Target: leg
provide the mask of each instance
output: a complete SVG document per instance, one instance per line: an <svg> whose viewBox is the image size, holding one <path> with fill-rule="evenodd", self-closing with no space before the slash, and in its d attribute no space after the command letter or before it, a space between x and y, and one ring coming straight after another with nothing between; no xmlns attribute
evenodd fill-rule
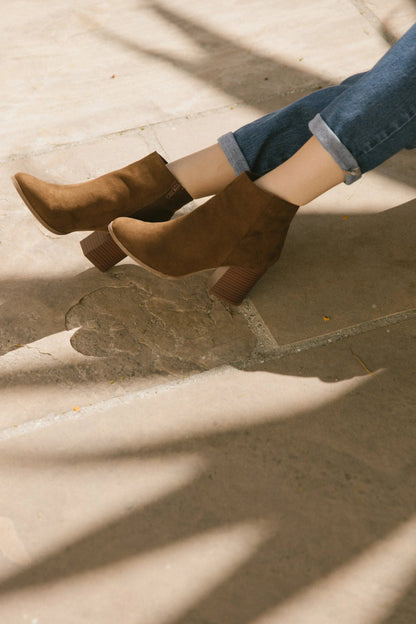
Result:
<svg viewBox="0 0 416 624"><path fill-rule="evenodd" d="M289 225L295 214L298 204L304 204L342 181L349 183L402 148L416 143L416 25L387 53L371 71L362 76L315 116L309 124L309 131L315 134L276 168L266 171L253 183L250 176L243 173L223 191L191 213L171 222L160 224L147 224L128 219L117 219L108 227L115 241L142 266L160 275L171 276L182 276L195 271L218 267L210 291L232 303L239 303L257 280L279 257ZM237 152L230 151L234 172L239 161L248 162L236 143L226 145L226 149L237 146Z"/></svg>
<svg viewBox="0 0 416 624"><path fill-rule="evenodd" d="M345 173L315 137L311 137L291 158L275 169L258 179L255 183L262 189L276 195L289 202L299 205L304 205L334 186L344 181Z"/></svg>
<svg viewBox="0 0 416 624"><path fill-rule="evenodd" d="M310 129L323 146L346 173L346 184L352 183L363 173L375 168L403 148L413 148L416 142L416 23L380 60L377 64L346 92L331 102L308 123Z"/></svg>
<svg viewBox="0 0 416 624"><path fill-rule="evenodd" d="M226 140L167 164L155 153L138 162L85 183L70 185L50 184L26 174L18 173L14 178L16 188L29 208L44 226L59 234L63 234L78 230L102 230L117 216L133 216L142 220L162 220L170 217L175 210L192 198L199 198L221 192L240 172L228 154L229 148L233 149L233 135L227 136ZM243 170L250 169L259 175L271 170L291 156L311 135L307 125L309 119L358 80L359 76L353 76L338 86L318 91L276 113L269 114L236 132L236 136L242 134L242 143L248 142L250 154L262 152L262 159L260 170L250 167L242 155ZM171 188L179 182L182 187L180 202L175 192L175 202L171 203Z"/></svg>
<svg viewBox="0 0 416 624"><path fill-rule="evenodd" d="M246 158L249 167L255 167L266 173L255 182L261 188L294 203L305 204L341 181L349 184L360 178L361 174L374 168L403 148L413 149L416 144L416 24L387 52L370 72L354 77L350 85L328 103L309 123L310 138L296 153L274 169L267 171L271 154L276 155L272 145L273 129L264 132L262 145L267 147L263 155L258 143L250 136L249 127L236 132L232 139L234 152L229 151L231 162L236 163ZM274 124L283 124L282 116L291 113L289 109L274 114Z"/></svg>
<svg viewBox="0 0 416 624"><path fill-rule="evenodd" d="M63 233L79 229L103 229L115 216L128 215L147 221L159 221L168 220L176 210L193 198L199 198L218 193L236 178L237 172L218 143L207 148L170 163L165 167L161 158L154 155L122 170L103 176L96 181L74 186L50 185L25 174L17 174L14 179L17 190L34 215L47 227L58 233ZM270 169L286 159L311 135L307 127L307 119L327 104L358 77L351 77L341 85L317 92L283 110L265 117L245 127L241 131L246 137L251 138L251 148L267 155ZM106 271L124 258L125 254L113 242L107 233L98 230L81 241L82 252L100 271ZM267 136L278 133L282 134L277 150L267 150ZM290 123L294 125L297 141L293 141L293 137L286 137L283 130ZM121 189L119 201L114 193L117 184ZM133 193L126 196L126 179ZM178 183L182 188L171 194L171 190ZM144 188L137 178L144 174ZM244 160L243 170L249 168ZM259 125L264 129L258 133ZM108 201L110 193L112 201ZM108 212L104 210L107 204Z"/></svg>
<svg viewBox="0 0 416 624"><path fill-rule="evenodd" d="M309 118L335 97L359 79L358 75L345 80L341 85L313 93L283 110L267 116L245 127L242 131L245 136L251 137L251 150L260 151L267 160L268 169L284 161L301 145L307 140L310 134L307 124ZM170 163L166 166L170 172L188 192L194 198L217 194L235 179L237 174L236 167L232 166L220 145L216 144L205 149ZM81 246L85 256L100 270L106 271L125 257L124 252L109 236L97 231L82 241ZM267 150L267 137L277 133L280 137L276 148ZM136 218L154 220L152 213L148 219L141 212ZM289 137L284 129L290 127L292 123L292 130ZM233 143L234 139L227 138L226 144ZM282 188L281 197L288 196ZM257 278L256 273L253 281L248 282L253 285ZM244 160L243 170L248 168ZM259 132L259 126L263 126L263 131ZM315 178L312 171L310 178Z"/></svg>
<svg viewBox="0 0 416 624"><path fill-rule="evenodd" d="M258 175L269 172L292 157L312 136L308 126L310 119L359 80L365 74L361 73L350 77L339 85L316 91L282 109L269 114L243 127L234 133L230 133L220 138L219 143L169 163L168 168L194 198L200 198L220 192L243 171L249 170ZM315 178L312 170L309 178ZM318 185L316 193L320 194Z"/></svg>
<svg viewBox="0 0 416 624"><path fill-rule="evenodd" d="M218 143L214 145L170 163L167 166L171 172L194 199L200 198L216 194L222 190L235 179L236 175L232 167Z"/></svg>
<svg viewBox="0 0 416 624"><path fill-rule="evenodd" d="M333 101L359 81L365 73L359 73L348 78L338 85L315 91L280 110L270 113L242 127L234 132L230 132L220 137L218 141L233 168L236 175L248 170L257 176L262 176L274 169L290 158L311 138L312 134L308 126L311 119L324 109Z"/></svg>

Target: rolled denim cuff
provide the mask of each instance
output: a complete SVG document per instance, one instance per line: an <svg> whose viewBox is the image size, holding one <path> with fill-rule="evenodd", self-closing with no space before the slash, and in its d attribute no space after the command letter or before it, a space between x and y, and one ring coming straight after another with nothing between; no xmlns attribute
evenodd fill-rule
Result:
<svg viewBox="0 0 416 624"><path fill-rule="evenodd" d="M232 132L229 132L219 137L218 142L228 160L233 168L235 173L237 176L246 171L251 171L247 161L240 148Z"/></svg>
<svg viewBox="0 0 416 624"><path fill-rule="evenodd" d="M345 174L345 183L348 185L358 180L362 176L361 171L356 159L318 113L308 124L309 129L344 172Z"/></svg>

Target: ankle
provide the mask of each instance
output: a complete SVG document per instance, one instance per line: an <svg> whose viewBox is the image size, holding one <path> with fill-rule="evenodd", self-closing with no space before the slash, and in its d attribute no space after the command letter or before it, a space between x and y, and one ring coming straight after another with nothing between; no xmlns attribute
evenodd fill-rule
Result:
<svg viewBox="0 0 416 624"><path fill-rule="evenodd" d="M260 188L296 205L305 205L328 190L344 181L346 175L325 149L321 145L316 138L312 137L303 147L290 158L275 169L258 179L256 183Z"/></svg>
<svg viewBox="0 0 416 624"><path fill-rule="evenodd" d="M256 180L254 183L257 187L269 194L279 198L285 201L293 204L298 206L302 205L300 194L296 193L294 189L285 184L279 183L276 182L275 177L274 177L267 174Z"/></svg>
<svg viewBox="0 0 416 624"><path fill-rule="evenodd" d="M167 164L167 167L180 183L194 199L202 198L219 193L230 183L234 180L236 176L233 169L218 143L209 147L174 161Z"/></svg>

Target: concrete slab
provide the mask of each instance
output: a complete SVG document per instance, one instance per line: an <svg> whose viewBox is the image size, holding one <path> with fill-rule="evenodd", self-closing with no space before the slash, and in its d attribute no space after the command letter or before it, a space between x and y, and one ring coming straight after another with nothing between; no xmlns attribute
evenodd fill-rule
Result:
<svg viewBox="0 0 416 624"><path fill-rule="evenodd" d="M39 621L76 622L160 622L196 624L203 621L237 624L241 622L334 624L334 616L342 624L388 621L407 624L416 616L416 600L411 590L415 569L414 385L416 320L358 336L338 344L297 354L255 372L224 371L195 377L177 388L110 401L55 420L10 429L1 436L1 463L4 476L1 488L0 548L3 553L0 570L0 613L2 622Z"/></svg>
<svg viewBox="0 0 416 624"><path fill-rule="evenodd" d="M223 3L216 11L213 4L199 2L185 5L179 0L166 2L127 0L123 4L98 0L75 0L70 7L60 3L44 5L26 0L4 0L4 40L2 56L1 81L8 85L1 102L1 159L75 141L83 141L120 131L241 102L250 104L257 103L260 111L264 108L262 103L280 93L316 85L328 80L337 80L351 73L351 58L360 59L363 68L371 66L386 48L384 40L369 27L366 20L348 0L300 0L295 7L282 0L271 3L263 0Z"/></svg>

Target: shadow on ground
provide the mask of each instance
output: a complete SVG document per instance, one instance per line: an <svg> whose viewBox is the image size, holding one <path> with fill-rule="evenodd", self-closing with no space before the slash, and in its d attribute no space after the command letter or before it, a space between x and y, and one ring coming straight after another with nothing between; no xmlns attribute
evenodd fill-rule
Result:
<svg viewBox="0 0 416 624"><path fill-rule="evenodd" d="M200 49L202 56L194 61L178 55L172 50L166 52L156 47L149 48L141 44L139 39L129 39L116 32L104 27L90 18L83 16L83 21L94 29L96 36L136 53L140 56L156 59L179 70L187 73L200 80L202 84L208 84L231 96L233 101L256 107L260 115L269 113L281 107L281 94L293 92L293 100L297 98L296 93L306 89L310 92L333 84L320 72L305 71L294 65L285 63L275 57L264 55L238 41L225 36L179 11L170 9L166 4L153 0L146 7L163 22L176 29ZM387 23L380 22L378 30L379 34L390 46L395 43L396 38ZM384 174L395 179L402 180L403 170L392 168ZM351 74L367 71L371 67L364 67L358 63L351 70ZM139 4L138 11L144 7Z"/></svg>
<svg viewBox="0 0 416 624"><path fill-rule="evenodd" d="M199 80L203 86L207 84L231 96L234 101L256 106L260 112L269 112L273 106L272 100L282 94L282 85L286 85L288 91L307 87L319 88L330 83L319 72L315 74L277 60L273 57L262 54L246 46L236 38L232 39L212 30L208 26L197 21L156 1L152 1L146 8L166 24L180 32L201 51L201 56L196 60L190 60L184 56L179 56L174 50L164 51L162 47L147 47L140 43L140 33L136 39L128 38L103 26L89 17L81 17L88 27L93 27L95 35L118 46L134 52L141 57L159 60L177 70L188 73Z"/></svg>
<svg viewBox="0 0 416 624"><path fill-rule="evenodd" d="M140 471L140 460L196 455L202 459L204 467L193 482L142 507L135 508L74 540L0 582L0 595L46 586L143 556L161 548L203 535L214 529L231 528L241 522L265 522L271 531L255 553L187 612L169 620L169 624L192 624L224 622L228 624L247 624L319 581L323 582L340 567L357 564L368 549L379 544L416 513L415 492L416 482L414 446L416 422L414 416L415 389L409 378L403 383L403 368L413 375L416 365L415 352L406 348L403 327L395 329L395 336L363 336L354 338L352 342L372 341L373 356L385 361L395 340L398 350L396 359L375 377L369 376L346 395L317 409L282 418L275 412L261 414L263 423L232 428L224 432L190 436L170 442L144 445L132 435L129 444L113 447L109 438L106 451L91 451L88 445L63 447L52 453L45 452L43 443L32 439L30 452L5 451L1 457L9 469L46 468L56 471L60 465L89 468L104 463L109 468L124 462L137 462ZM415 595L413 587L397 610L387 601L384 606L385 623L408 624L416 617ZM333 345L332 350L342 375L343 359ZM407 578L404 593L412 580ZM143 621L137 612L137 624ZM322 350L313 357L319 360Z"/></svg>
<svg viewBox="0 0 416 624"><path fill-rule="evenodd" d="M207 294L207 273L180 280L164 280L145 271L136 265L126 263L114 268L105 276L99 275L100 286L94 288L96 270L92 269L71 279L54 280L43 279L2 282L4 302L0 309L0 351L4 354L20 346L66 330L72 330L71 344L76 351L88 357L75 365L54 362L9 373L4 368L0 378L8 387L61 380L90 382L123 376L173 375L205 370L224 364L242 366L256 355L257 341L240 309L227 307ZM406 204L375 214L352 214L345 220L342 215L302 214L298 216L289 235L281 260L269 271L252 292L253 300L279 344L291 343L414 307L416 298L416 254L414 243L416 236L415 200ZM330 322L323 323L323 314L330 314Z"/></svg>
<svg viewBox="0 0 416 624"><path fill-rule="evenodd" d="M414 389L415 353L409 346L408 324L403 324L388 336L371 333L345 342L341 349L366 345L373 357L372 370L386 369L377 376L368 375L361 387L322 408L279 421L273 413L265 415L263 424L146 447L133 438L129 446L95 454L87 451L47 455L33 445L34 465L76 463L90 465L196 453L204 459L207 467L191 484L144 507L139 507L68 544L0 582L2 596L31 587L41 587L140 556L164 546L203 534L213 528L230 526L243 521L267 521L273 532L252 557L207 596L169 624L200 624L204 622L246 624L354 560L415 514ZM71 340L75 349L95 358L131 357L140 375L156 354L168 372L173 367L195 365L194 351L198 354L200 369L218 364L215 337L225 335L225 356L232 361L231 343L237 354L247 346L239 343L241 335L252 350L253 338L239 318L207 298L200 276L174 287L125 265L111 271L111 285L89 292L76 303L64 295L71 283L47 283L55 301L43 301L36 313L23 312L11 335L3 336L3 353L26 341L32 341L64 329L80 327ZM302 261L321 276L314 284L315 297L334 297L342 287L347 307L356 305L357 317L361 314L356 288L372 290L371 295L400 309L409 304L408 292L414 293L414 205L408 204L383 213L355 216L343 224L329 214L302 218L291 239L299 251L295 271L300 277ZM313 376L322 369L322 357L330 360L335 346L296 356L298 372L293 371L294 358L277 363L274 373ZM384 624L408 624L416 619L415 589L414 585L397 607L387 605ZM199 40L211 52L220 42L213 34L154 3L154 9ZM342 260L343 273L337 277L317 242L321 232L329 232ZM40 301L46 292L46 279L19 285L21 298L29 310L32 299ZM181 61L181 67L207 80L217 71L216 60L194 68ZM335 353L338 380L358 375L351 362ZM228 76L223 73L217 85L243 99L233 75L235 68L231 63ZM283 67L257 56L248 60L277 76ZM4 451L2 461L19 468L32 459ZM12 325L15 302L11 296L1 308L2 319ZM12 383L30 383L33 371L23 371ZM248 52L236 47L239 69ZM299 316L305 303L299 299L297 311L291 306L288 313ZM386 281L380 267L387 264L394 269ZM373 263L368 263L368 246L374 250ZM390 341L398 347L392 363ZM277 302L284 319L286 304ZM158 55L157 51L144 51L137 45L138 52ZM348 235L339 229L348 223ZM200 358L209 356L208 366Z"/></svg>

